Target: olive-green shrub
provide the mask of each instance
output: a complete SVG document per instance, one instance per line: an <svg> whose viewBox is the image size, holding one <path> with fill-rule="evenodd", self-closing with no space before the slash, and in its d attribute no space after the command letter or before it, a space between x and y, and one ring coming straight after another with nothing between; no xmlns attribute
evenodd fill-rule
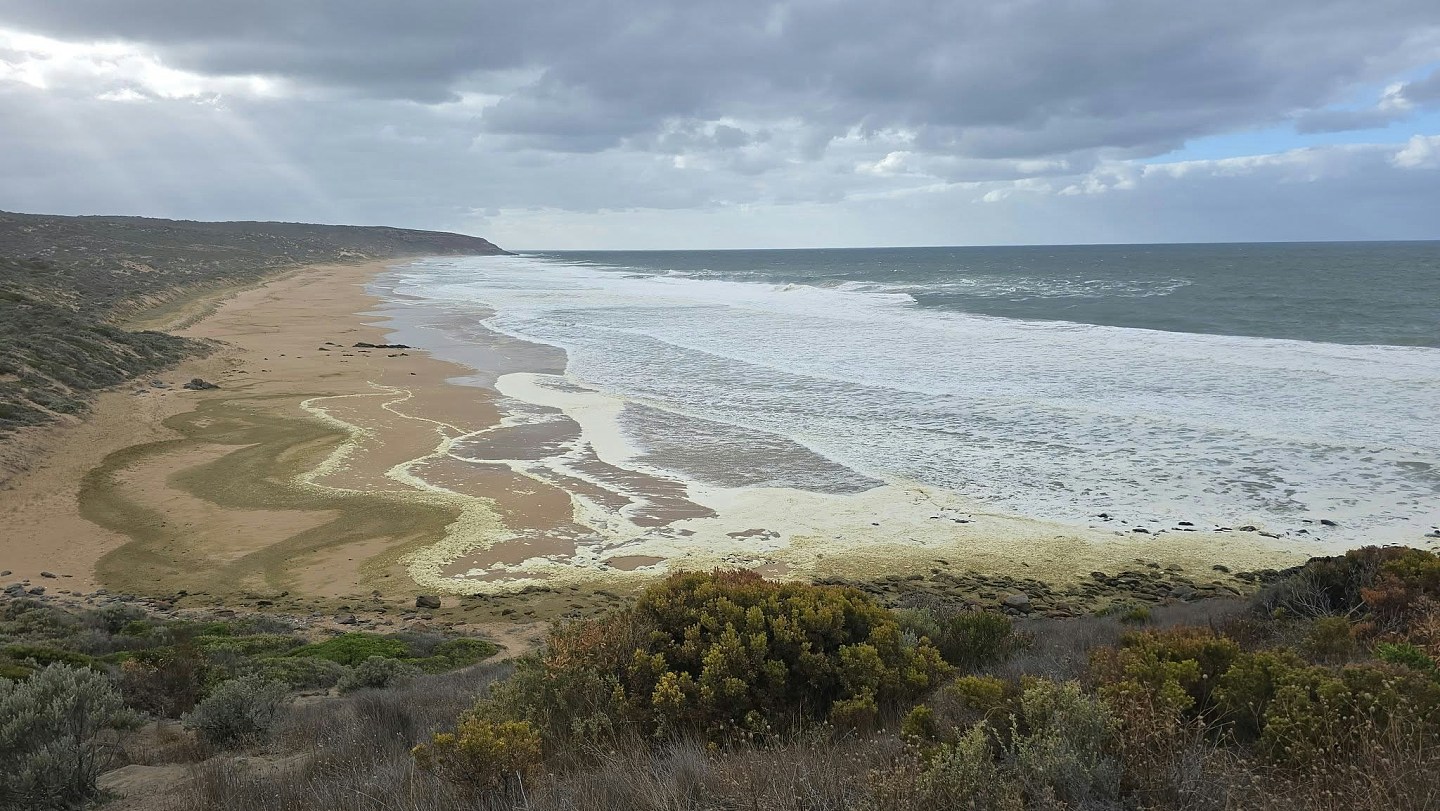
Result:
<svg viewBox="0 0 1440 811"><path fill-rule="evenodd" d="M520 660L515 676L496 690L496 712L533 722L548 741L614 735L627 731L650 735L692 729L716 739L761 734L807 719L830 719L848 726L871 724L877 714L919 697L950 669L930 642L906 637L892 613L859 591L840 587L771 582L751 572L678 573L644 591L634 606L601 619L577 621L553 628L541 653Z"/></svg>

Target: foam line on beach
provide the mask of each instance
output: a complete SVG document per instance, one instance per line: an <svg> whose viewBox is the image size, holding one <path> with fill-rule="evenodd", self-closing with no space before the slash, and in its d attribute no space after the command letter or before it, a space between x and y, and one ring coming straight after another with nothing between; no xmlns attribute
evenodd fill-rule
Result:
<svg viewBox="0 0 1440 811"><path fill-rule="evenodd" d="M319 479L339 471L365 438L378 439L379 432L339 419L319 404L324 401L350 398L390 396L380 407L402 419L433 424L441 441L429 452L384 470L384 477L415 490L405 499L458 509L459 516L445 529L444 538L406 555L402 560L410 577L420 586L449 591L465 590L462 583L440 573L452 562L510 536L489 500L466 495L427 481L410 470L414 465L448 456L455 442L472 434L446 422L402 413L393 406L413 398L412 391L371 383L381 391L311 398L301 403L302 410L346 432L348 438L317 467L297 477L302 485L338 492L356 492L349 489L320 484Z"/></svg>

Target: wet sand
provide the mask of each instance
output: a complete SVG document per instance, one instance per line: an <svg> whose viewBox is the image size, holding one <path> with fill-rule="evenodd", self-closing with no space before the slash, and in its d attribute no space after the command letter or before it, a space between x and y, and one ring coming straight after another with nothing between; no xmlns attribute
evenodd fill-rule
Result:
<svg viewBox="0 0 1440 811"><path fill-rule="evenodd" d="M1220 562L1238 570L1291 565L1308 555L1301 545L1262 541L1249 533L1174 532L1145 536L1112 526L1076 527L993 514L952 494L894 483L850 493L695 485L659 471L616 463L625 439L608 428L616 406L595 393L544 378L564 368L555 350L480 331L465 366L438 360L420 349L358 349L354 343L385 344L391 323L364 286L385 264L308 267L223 299L199 298L142 324L219 342L216 352L163 375L101 396L88 420L27 439L44 458L0 492L0 571L68 590L177 594L219 603L266 594L340 609L360 599L407 600L417 593L476 594L468 608L499 616L542 617L588 610L671 569L744 565L777 576L866 579L918 572L975 570L1063 583L1153 559L1201 572ZM220 389L190 392L178 386L194 376L217 382ZM42 569L63 576L41 581Z"/></svg>

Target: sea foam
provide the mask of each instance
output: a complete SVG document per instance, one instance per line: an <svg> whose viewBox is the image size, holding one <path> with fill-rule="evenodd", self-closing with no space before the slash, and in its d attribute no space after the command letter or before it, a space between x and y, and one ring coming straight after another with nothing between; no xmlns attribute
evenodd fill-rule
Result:
<svg viewBox="0 0 1440 811"><path fill-rule="evenodd" d="M913 294L877 284L848 283L832 287L724 280L518 256L428 260L391 271L379 284L417 312L445 312L450 325L468 315L488 329L566 350L565 380L634 407L616 409L615 463L682 475L704 485L742 435L771 434L827 460L806 485L804 454L775 454L774 485L834 491L836 464L877 483L914 483L949 490L1007 513L1084 524L1103 512L1134 523L1190 521L1344 537L1345 542L1416 540L1440 519L1440 350L1423 347L1360 346L1000 318L919 307ZM701 454L666 454L665 425L656 412L685 420L684 436ZM453 327L440 356L467 361L465 343Z"/></svg>

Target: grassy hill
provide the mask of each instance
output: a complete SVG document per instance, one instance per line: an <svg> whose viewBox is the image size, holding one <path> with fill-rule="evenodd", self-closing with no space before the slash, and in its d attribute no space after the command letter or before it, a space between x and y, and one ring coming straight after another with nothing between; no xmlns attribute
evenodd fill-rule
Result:
<svg viewBox="0 0 1440 811"><path fill-rule="evenodd" d="M162 368L204 348L194 342L156 332L130 332L116 325L117 319L189 292L258 279L270 273L307 264L360 261L419 255L486 255L506 253L488 240L458 234L391 228L259 222L210 223L130 217L70 217L0 212L0 439L20 428L84 411L89 393Z"/></svg>

